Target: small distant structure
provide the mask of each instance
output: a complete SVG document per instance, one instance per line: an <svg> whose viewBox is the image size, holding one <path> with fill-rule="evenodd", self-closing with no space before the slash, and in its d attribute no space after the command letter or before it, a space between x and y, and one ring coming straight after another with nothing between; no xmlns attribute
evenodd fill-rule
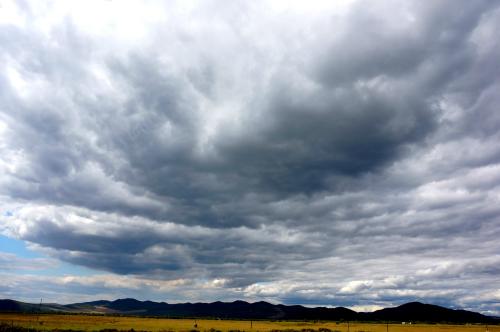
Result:
<svg viewBox="0 0 500 332"><path fill-rule="evenodd" d="M40 301L38 308L37 323L40 319L40 315L42 310L42 306L43 298L41 298Z"/></svg>

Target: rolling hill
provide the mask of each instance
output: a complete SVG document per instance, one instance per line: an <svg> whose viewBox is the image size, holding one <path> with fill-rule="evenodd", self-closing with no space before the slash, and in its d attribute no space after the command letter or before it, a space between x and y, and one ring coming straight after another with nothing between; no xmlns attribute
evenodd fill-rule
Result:
<svg viewBox="0 0 500 332"><path fill-rule="evenodd" d="M260 319L283 320L321 320L344 321L397 321L465 323L500 323L499 318L487 316L474 312L463 310L455 310L435 305L413 302L404 304L397 307L387 308L371 312L358 312L342 307L331 308L323 307L310 308L298 305L286 305L280 304L276 305L266 302L249 303L244 301L204 303L189 303L171 304L163 302L143 301L128 298L109 301L104 300L63 305L57 304L31 304L8 299L0 300L0 311L4 312L47 313L72 313L105 314L148 316L157 316L177 318L194 317L207 317L225 319Z"/></svg>

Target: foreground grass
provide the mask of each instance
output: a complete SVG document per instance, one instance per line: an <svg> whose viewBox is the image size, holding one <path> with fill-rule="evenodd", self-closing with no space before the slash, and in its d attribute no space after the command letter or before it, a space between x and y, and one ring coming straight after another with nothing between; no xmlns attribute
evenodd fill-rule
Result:
<svg viewBox="0 0 500 332"><path fill-rule="evenodd" d="M218 331L226 332L231 331L283 331L290 330L309 332L313 330L320 332L336 331L363 332L419 332L500 332L500 326L468 325L437 325L415 324L411 325L389 324L349 323L323 322L273 321L256 321L216 320L196 319L197 328L194 328L195 320L191 319L175 319L101 316L79 315L60 315L0 314L0 322L6 332L9 327L21 327L36 330L72 330L83 331L118 330L127 331L131 330L140 331L188 331L197 330L201 332Z"/></svg>

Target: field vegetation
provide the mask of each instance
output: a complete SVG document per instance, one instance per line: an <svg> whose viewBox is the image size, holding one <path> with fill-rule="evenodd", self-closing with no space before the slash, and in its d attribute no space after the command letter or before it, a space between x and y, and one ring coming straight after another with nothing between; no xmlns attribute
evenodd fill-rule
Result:
<svg viewBox="0 0 500 332"><path fill-rule="evenodd" d="M388 332L492 332L500 332L500 325L487 326L478 324L464 325L429 324L403 324L399 323L383 324L377 323L331 322L283 321L256 321L234 320L184 319L150 318L95 315L13 314L0 314L0 331L21 331L19 332L58 330L89 331L99 331L106 330L107 332L120 331L189 331L212 332L220 331L224 332L233 331L283 331L290 332L294 331L309 332Z"/></svg>

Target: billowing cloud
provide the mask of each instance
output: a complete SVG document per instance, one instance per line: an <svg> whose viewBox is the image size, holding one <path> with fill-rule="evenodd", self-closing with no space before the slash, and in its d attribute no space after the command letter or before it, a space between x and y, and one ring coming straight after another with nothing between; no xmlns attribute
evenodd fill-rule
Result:
<svg viewBox="0 0 500 332"><path fill-rule="evenodd" d="M26 242L49 257L111 274L72 278L66 285L64 300L86 295L76 285L101 285L103 297L113 294L136 294L132 290L163 286L166 299L173 293L176 301L191 300L197 287L204 300L245 298L298 303L369 307L394 304L415 299L498 314L498 261L500 160L498 102L500 46L495 35L499 27L500 9L494 1L440 1L431 3L386 1L360 2L304 7L299 3L233 2L222 8L217 2L180 3L95 1L87 3L5 3L0 19L0 92L0 202L3 234ZM120 291L103 277L131 284ZM40 276L25 276L25 285L40 283Z"/></svg>

